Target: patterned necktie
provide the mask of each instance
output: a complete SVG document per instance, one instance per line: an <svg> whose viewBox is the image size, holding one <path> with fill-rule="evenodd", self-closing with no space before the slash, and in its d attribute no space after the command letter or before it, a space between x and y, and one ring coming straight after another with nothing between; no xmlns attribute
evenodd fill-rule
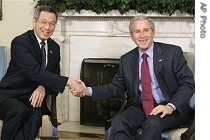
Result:
<svg viewBox="0 0 210 140"><path fill-rule="evenodd" d="M42 69L45 69L46 67L46 55L45 42L43 41L39 44L41 44L42 58L42 66L41 64Z"/></svg>
<svg viewBox="0 0 210 140"><path fill-rule="evenodd" d="M143 55L143 61L141 65L141 71L142 87L142 97L143 105L143 109L147 117L150 113L154 107L153 97L151 87L151 80L150 76L148 63L147 60L147 56L148 56L145 52Z"/></svg>

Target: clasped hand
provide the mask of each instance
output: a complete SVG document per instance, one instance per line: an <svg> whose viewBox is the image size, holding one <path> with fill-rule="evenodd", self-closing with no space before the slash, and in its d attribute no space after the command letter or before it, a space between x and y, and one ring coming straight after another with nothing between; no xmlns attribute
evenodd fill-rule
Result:
<svg viewBox="0 0 210 140"><path fill-rule="evenodd" d="M77 97L83 97L87 95L87 88L83 81L79 80L69 79L68 84L69 82L68 87L69 85L69 90L71 91L72 95L73 95Z"/></svg>

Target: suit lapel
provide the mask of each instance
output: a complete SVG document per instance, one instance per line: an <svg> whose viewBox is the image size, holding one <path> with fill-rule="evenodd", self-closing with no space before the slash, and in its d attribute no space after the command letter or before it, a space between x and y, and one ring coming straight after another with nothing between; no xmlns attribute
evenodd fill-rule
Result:
<svg viewBox="0 0 210 140"><path fill-rule="evenodd" d="M131 70L129 71L131 71L132 79L133 83L132 84L134 87L133 88L136 95L138 95L139 87L139 55L138 48L136 48L131 56L132 56L130 60L130 66Z"/></svg>
<svg viewBox="0 0 210 140"><path fill-rule="evenodd" d="M163 66L164 62L164 58L162 49L155 43L154 46L153 52L154 50L153 54L154 54L153 58L153 62L154 70L156 75L159 73Z"/></svg>
<svg viewBox="0 0 210 140"><path fill-rule="evenodd" d="M166 59L164 55L163 51L159 46L159 44L155 43L154 46L154 51L153 49L154 53L153 60L154 71L158 82L164 97L165 97L165 98L167 102L169 100L168 91L165 84L164 83L163 79L162 81L163 77L162 77L164 74L164 60Z"/></svg>
<svg viewBox="0 0 210 140"><path fill-rule="evenodd" d="M53 53L56 53L54 52L53 51L53 46L50 40L48 38L47 42L48 46L48 57L47 55L48 59L47 70L49 67L49 65L50 67L53 59Z"/></svg>
<svg viewBox="0 0 210 140"><path fill-rule="evenodd" d="M39 47L38 40L36 38L33 30L29 30L31 31L28 31L28 33L31 43L30 49L33 50L31 52L35 59L37 59L37 61L41 64L42 59L40 45Z"/></svg>

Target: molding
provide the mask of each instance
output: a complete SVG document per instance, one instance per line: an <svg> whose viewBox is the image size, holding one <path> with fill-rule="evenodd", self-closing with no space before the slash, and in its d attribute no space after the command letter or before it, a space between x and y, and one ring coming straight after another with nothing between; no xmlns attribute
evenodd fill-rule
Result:
<svg viewBox="0 0 210 140"><path fill-rule="evenodd" d="M75 17L79 18L81 17L88 18L92 17L93 18L124 18L130 18L139 15L143 15L147 16L151 18L182 18L194 18L194 16L193 15L185 14L181 13L179 10L175 11L175 13L174 14L170 16L171 15L162 14L155 12L149 11L145 14L146 13L139 13L134 10L130 10L124 14L123 15L118 12L120 11L114 10L110 11L105 14L98 14L89 10L81 10L81 12L80 13L76 12L73 10L69 10L59 15L62 17Z"/></svg>
<svg viewBox="0 0 210 140"><path fill-rule="evenodd" d="M73 10L62 13L59 17L59 21L61 22L61 28L57 30L59 31L60 30L65 37L59 40L67 41L69 35L96 35L101 36L99 35L106 36L125 36L129 35L128 25L131 17L142 14L137 13L133 10L131 10L122 16L117 10L111 10L113 11L106 13L108 14L97 14L89 10L83 10L79 13L78 13ZM171 16L165 15L158 14L160 13L149 12L143 15L145 15L151 18L155 23L160 24L164 23L168 29L171 23L175 23L175 25L180 26L185 26L181 23L189 23L188 29L189 28L194 28L194 24L195 20L194 16L186 14L181 14L178 10L177 12ZM156 33L161 36L162 36L166 33L172 35L183 37L187 34L187 35L191 34L189 32L185 30L181 31L175 30L171 32L163 32L161 31L166 29L162 29ZM99 31L97 30L101 21L107 28L106 31L102 28L103 30ZM82 24L79 22L85 22L88 28L81 29L81 28L77 30L76 28L77 28ZM91 28L90 25L94 22L96 22L96 28ZM68 29L71 25L74 29L72 30ZM75 24L79 24L78 26ZM106 24L103 23L108 23Z"/></svg>

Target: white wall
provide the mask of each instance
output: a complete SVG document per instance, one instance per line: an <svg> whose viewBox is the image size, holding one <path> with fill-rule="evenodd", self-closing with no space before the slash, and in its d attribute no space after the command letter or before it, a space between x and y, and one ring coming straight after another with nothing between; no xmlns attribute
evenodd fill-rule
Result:
<svg viewBox="0 0 210 140"><path fill-rule="evenodd" d="M7 47L7 57L9 61L10 55L10 44L12 39L16 36L32 28L32 20L35 4L36 6L36 1L32 0L2 0L2 11L3 17L2 15L2 20L0 20L0 46L4 46ZM7 64L8 64L8 60L7 62Z"/></svg>

